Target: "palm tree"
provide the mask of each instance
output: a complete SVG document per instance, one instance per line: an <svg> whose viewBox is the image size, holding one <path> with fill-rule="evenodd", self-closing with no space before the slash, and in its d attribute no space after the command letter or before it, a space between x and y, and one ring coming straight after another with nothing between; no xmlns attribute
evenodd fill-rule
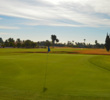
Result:
<svg viewBox="0 0 110 100"><path fill-rule="evenodd" d="M72 41L73 43L73 47L74 45L74 40Z"/></svg>
<svg viewBox="0 0 110 100"><path fill-rule="evenodd" d="M56 36L57 35L51 35L52 43L54 49L54 45L55 41L58 42L59 42L59 41Z"/></svg>
<svg viewBox="0 0 110 100"><path fill-rule="evenodd" d="M56 42L59 42L58 38L57 40L56 38Z"/></svg>
<svg viewBox="0 0 110 100"><path fill-rule="evenodd" d="M86 40L87 39L84 39L84 45Z"/></svg>
<svg viewBox="0 0 110 100"><path fill-rule="evenodd" d="M98 43L98 41L96 39L95 42L96 46Z"/></svg>

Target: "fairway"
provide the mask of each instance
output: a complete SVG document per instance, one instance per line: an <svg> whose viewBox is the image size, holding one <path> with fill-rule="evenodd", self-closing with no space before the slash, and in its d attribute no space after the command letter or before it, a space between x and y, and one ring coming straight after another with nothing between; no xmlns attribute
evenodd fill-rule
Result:
<svg viewBox="0 0 110 100"><path fill-rule="evenodd" d="M89 55L81 54L65 54L49 53L48 56L48 61L47 58L47 54L45 53L31 53L36 51L36 49L0 49L0 100L110 100L110 56L108 55ZM43 92L43 88L45 75L46 65L47 67L47 74L46 85L47 91ZM70 49L65 49L63 50L71 52L76 50ZM38 51L46 52L46 49L39 49ZM56 48L52 50L55 52ZM62 51L63 49L59 49L59 51Z"/></svg>

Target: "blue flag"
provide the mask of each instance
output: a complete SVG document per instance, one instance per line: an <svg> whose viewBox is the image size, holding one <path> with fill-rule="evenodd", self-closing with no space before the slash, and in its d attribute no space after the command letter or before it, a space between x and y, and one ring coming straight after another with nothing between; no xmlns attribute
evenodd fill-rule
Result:
<svg viewBox="0 0 110 100"><path fill-rule="evenodd" d="M50 52L50 47L48 45L48 52Z"/></svg>

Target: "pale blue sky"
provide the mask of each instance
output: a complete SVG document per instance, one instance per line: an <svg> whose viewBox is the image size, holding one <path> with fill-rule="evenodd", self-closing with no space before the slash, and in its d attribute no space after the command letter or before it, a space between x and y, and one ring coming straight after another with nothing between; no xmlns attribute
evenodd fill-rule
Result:
<svg viewBox="0 0 110 100"><path fill-rule="evenodd" d="M95 40L98 40L99 43L104 43L107 32L109 33L110 27L110 5L109 7L110 1L108 0L0 0L0 35L4 40L10 37L16 38L14 39L20 38L23 40L30 39L34 41L49 40L51 40L50 37L53 34L57 35L57 36L60 41L61 42L65 42L74 40L76 42L82 42L85 38L87 43L94 43Z"/></svg>

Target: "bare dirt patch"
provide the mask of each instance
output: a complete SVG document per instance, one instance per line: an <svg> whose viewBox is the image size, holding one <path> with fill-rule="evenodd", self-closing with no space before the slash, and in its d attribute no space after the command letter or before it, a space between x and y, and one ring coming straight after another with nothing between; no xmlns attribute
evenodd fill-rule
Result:
<svg viewBox="0 0 110 100"><path fill-rule="evenodd" d="M77 54L87 54L100 55L110 55L110 52L108 52L104 49L90 49L86 50L78 50L74 52L77 52Z"/></svg>
<svg viewBox="0 0 110 100"><path fill-rule="evenodd" d="M57 51L57 50L49 52L50 53L59 54L85 54L98 55L110 55L110 52L108 52L104 49L85 49L75 50L75 49L72 51L62 51L64 50L60 51ZM23 51L21 52L17 52L20 53L49 53L47 51Z"/></svg>

